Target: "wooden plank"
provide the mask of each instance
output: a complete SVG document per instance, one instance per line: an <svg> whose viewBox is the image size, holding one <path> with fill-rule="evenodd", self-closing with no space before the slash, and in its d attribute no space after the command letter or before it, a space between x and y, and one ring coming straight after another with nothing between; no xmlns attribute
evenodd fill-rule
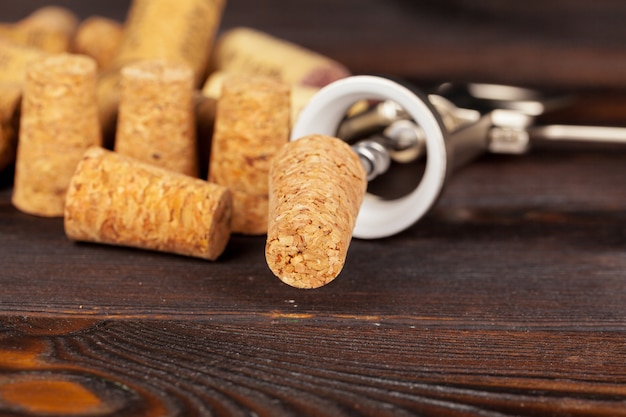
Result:
<svg viewBox="0 0 626 417"><path fill-rule="evenodd" d="M111 321L8 319L1 322L4 343L0 349L0 394L2 415L18 415L24 409L35 415L56 412L60 414L153 416L158 415L260 415L287 416L352 415L393 416L614 415L624 415L625 387L623 332L594 333L523 330L507 331L446 329L420 325L322 320L311 322L285 317L215 324L211 321ZM48 395L63 395L64 402L54 403L35 390L43 385Z"/></svg>

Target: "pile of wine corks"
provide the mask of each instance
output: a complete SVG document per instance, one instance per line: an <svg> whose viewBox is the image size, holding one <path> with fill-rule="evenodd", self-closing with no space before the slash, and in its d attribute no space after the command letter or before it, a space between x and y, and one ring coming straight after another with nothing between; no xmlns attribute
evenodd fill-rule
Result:
<svg viewBox="0 0 626 417"><path fill-rule="evenodd" d="M14 168L13 205L31 216L63 217L68 239L162 251L216 261L225 250L232 234L267 236L266 258L271 271L288 285L312 289L331 282L342 269L358 210L365 190L365 175L357 155L339 139L316 135L289 142L290 131L300 109L320 87L351 74L338 62L289 42L247 27L219 31L226 0L133 0L125 22L117 22L97 15L81 20L69 10L58 7L40 9L20 22L0 24L0 119L0 174Z"/></svg>

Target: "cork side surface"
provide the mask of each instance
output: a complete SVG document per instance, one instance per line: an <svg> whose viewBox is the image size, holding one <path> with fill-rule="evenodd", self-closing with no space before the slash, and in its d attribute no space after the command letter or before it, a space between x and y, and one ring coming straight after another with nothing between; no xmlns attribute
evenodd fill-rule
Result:
<svg viewBox="0 0 626 417"><path fill-rule="evenodd" d="M288 85L268 77L232 75L224 81L222 92L217 105L215 127L211 151L208 176L209 181L229 187L234 194L233 232L248 234L264 234L267 230L268 175L271 161L275 154L288 140L290 125L290 89Z"/></svg>
<svg viewBox="0 0 626 417"><path fill-rule="evenodd" d="M92 57L97 63L100 70L106 69L110 67L121 42L123 35L123 25L115 20L99 16L91 16L84 20L79 26L74 37L72 47L74 52L86 55Z"/></svg>
<svg viewBox="0 0 626 417"><path fill-rule="evenodd" d="M315 288L325 285L337 277L343 267L357 216L367 185L365 171L358 157L347 144L338 139L323 135L311 135L291 142L280 150L275 158L270 171L269 223L266 247L266 260L271 271L284 282L297 288Z"/></svg>
<svg viewBox="0 0 626 417"><path fill-rule="evenodd" d="M224 250L230 236L230 219L232 208L231 193L224 187L184 175L168 171L98 147L88 149L81 161L68 191L65 213L65 232L69 239L148 249L213 260L217 259Z"/></svg>
<svg viewBox="0 0 626 417"><path fill-rule="evenodd" d="M197 154L194 105L194 88L193 73L190 67L183 63L160 60L146 60L123 68L121 74L121 94L116 135L115 150L120 153L163 168L191 176L198 176L198 158Z"/></svg>
<svg viewBox="0 0 626 417"><path fill-rule="evenodd" d="M258 74L274 77L290 84L314 87L322 87L332 82L350 75L349 71L345 66L334 60L298 45L257 30L245 27L237 27L227 31L218 38L215 48L214 65L215 69L229 72Z"/></svg>
<svg viewBox="0 0 626 417"><path fill-rule="evenodd" d="M226 0L134 0L131 6L125 26L124 35L112 65L118 69L133 62L149 59L164 59L185 62L193 69L197 86L203 79L209 57L213 48L214 38L220 23Z"/></svg>
<svg viewBox="0 0 626 417"><path fill-rule="evenodd" d="M83 56L67 54L60 54L44 58L30 66L24 88L22 101L19 138L15 171L15 182L12 200L14 205L22 211L36 215L56 217L62 216L66 190L76 167L86 149L102 142L96 98L96 65L93 59Z"/></svg>

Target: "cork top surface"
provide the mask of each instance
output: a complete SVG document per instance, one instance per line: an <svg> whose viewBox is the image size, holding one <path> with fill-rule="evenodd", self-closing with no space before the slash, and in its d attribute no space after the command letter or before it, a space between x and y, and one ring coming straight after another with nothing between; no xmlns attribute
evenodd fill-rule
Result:
<svg viewBox="0 0 626 417"><path fill-rule="evenodd" d="M193 79L193 71L190 66L182 62L168 60L157 59L142 61L125 66L122 70L122 76L137 79L153 81L177 81Z"/></svg>
<svg viewBox="0 0 626 417"><path fill-rule="evenodd" d="M31 75L48 74L57 74L59 73L73 75L95 75L97 71L97 63L91 58L83 55L63 53L64 54L57 54L45 57L35 62L30 66L29 71Z"/></svg>

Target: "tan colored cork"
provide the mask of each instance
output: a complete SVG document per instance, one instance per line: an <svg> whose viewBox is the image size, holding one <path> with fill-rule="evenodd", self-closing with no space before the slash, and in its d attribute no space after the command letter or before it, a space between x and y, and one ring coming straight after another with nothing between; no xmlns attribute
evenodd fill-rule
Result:
<svg viewBox="0 0 626 417"><path fill-rule="evenodd" d="M198 161L196 149L196 138L194 104L194 89L193 72L187 64L160 60L148 60L132 64L122 69L121 92L115 147L117 152L160 167L191 176L198 176Z"/></svg>
<svg viewBox="0 0 626 417"><path fill-rule="evenodd" d="M319 90L319 88L300 85L291 85L291 125L294 125L300 113L309 101ZM221 92L223 81L231 74L225 71L214 71L207 78L202 88L202 94L211 98L218 99L221 94Z"/></svg>
<svg viewBox="0 0 626 417"><path fill-rule="evenodd" d="M167 252L206 259L215 260L223 253L230 236L229 222L232 209L230 192L224 187L194 178L162 169L98 147L92 147L86 151L82 160L79 164L68 191L64 222L66 235L73 240L94 242Z"/></svg>
<svg viewBox="0 0 626 417"><path fill-rule="evenodd" d="M278 152L273 161L270 173L269 225L266 247L266 259L269 267L276 276L289 285L300 288L317 288L327 284L339 275L343 267L359 209L366 189L366 174L359 158L345 142L332 137L321 135L310 135L289 143Z"/></svg>
<svg viewBox="0 0 626 417"><path fill-rule="evenodd" d="M197 86L203 80L209 57L212 50L214 38L220 23L222 14L226 0L133 0L125 26L125 32L118 52L114 60L114 65L119 68L135 61L157 58L185 62L193 69Z"/></svg>
<svg viewBox="0 0 626 417"><path fill-rule="evenodd" d="M121 42L123 35L123 25L116 21L105 17L97 16L90 16L81 23L77 29L73 42L73 52L83 54L92 57L97 63L100 70L106 69L110 67Z"/></svg>
<svg viewBox="0 0 626 417"><path fill-rule="evenodd" d="M217 39L213 65L215 70L222 70L237 73L252 73L275 77L290 84L322 87L331 82L351 75L346 67L334 60L290 42L272 36L260 31L245 27L239 27L228 30Z"/></svg>
<svg viewBox="0 0 626 417"><path fill-rule="evenodd" d="M0 171L14 162L17 144L17 128L19 124L19 113L22 91L27 69L30 64L49 55L38 49L17 44L4 39L0 35L0 122L3 132L0 142Z"/></svg>
<svg viewBox="0 0 626 417"><path fill-rule="evenodd" d="M18 209L27 213L44 216L62 216L66 191L76 166L87 148L101 143L101 135L97 114L97 105L95 96L96 80L96 65L92 58L78 55L60 54L44 58L29 67L23 93L14 187L12 202Z"/></svg>
<svg viewBox="0 0 626 417"><path fill-rule="evenodd" d="M72 38L78 25L78 18L74 13L67 9L55 6L49 6L40 8L24 19L16 23L10 24L0 24L0 36L19 44L36 48L51 53L57 53L68 52L71 44Z"/></svg>
<svg viewBox="0 0 626 417"><path fill-rule="evenodd" d="M221 96L218 101L208 174L209 181L229 187L233 193L234 207L232 230L237 233L256 235L267 233L268 174L271 160L276 152L288 141L290 110L290 90L288 85L268 77L233 75L224 80Z"/></svg>
<svg viewBox="0 0 626 417"><path fill-rule="evenodd" d="M132 63L144 60L162 59L170 61L180 61L190 65L194 73L195 87L199 87L205 76L208 61L213 49L214 38L220 23L226 0L133 0L124 27L124 34L109 71L103 75L98 86L98 97L101 111L100 115L102 127L106 130L113 126L120 99L120 69Z"/></svg>
<svg viewBox="0 0 626 417"><path fill-rule="evenodd" d="M16 83L21 85L25 82L27 68L33 63L49 55L41 50L34 48L17 44L13 42L0 37L0 83Z"/></svg>

